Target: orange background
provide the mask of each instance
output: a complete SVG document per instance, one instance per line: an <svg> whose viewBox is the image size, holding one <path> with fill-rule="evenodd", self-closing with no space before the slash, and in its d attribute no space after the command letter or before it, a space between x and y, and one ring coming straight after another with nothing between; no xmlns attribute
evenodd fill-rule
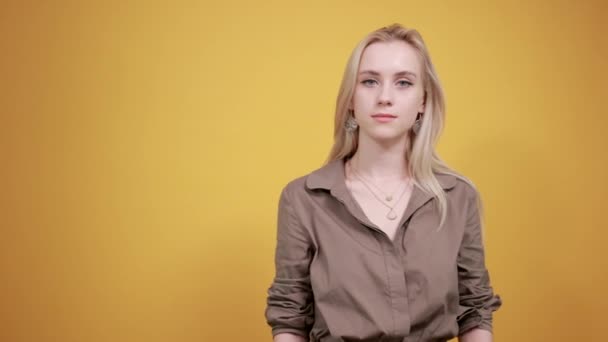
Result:
<svg viewBox="0 0 608 342"><path fill-rule="evenodd" d="M114 2L92 1L3 1L0 13L0 341L114 341L271 341L264 317L266 291L272 280L276 213L279 191L290 180L320 166L332 143L333 107L345 62L355 43L371 30L395 22L418 28L429 47L447 95L448 121L439 149L446 162L476 182L485 202L487 258L494 288L504 299L504 307L495 314L495 341L604 341L608 285L606 203L608 153L606 93L608 51L605 1L486 2L482 1L338 1Z"/></svg>

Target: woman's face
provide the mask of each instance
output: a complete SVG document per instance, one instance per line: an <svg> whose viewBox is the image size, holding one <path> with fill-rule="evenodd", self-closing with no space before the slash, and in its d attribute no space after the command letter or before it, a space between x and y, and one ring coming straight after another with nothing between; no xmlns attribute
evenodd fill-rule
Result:
<svg viewBox="0 0 608 342"><path fill-rule="evenodd" d="M377 42L370 45L364 50L359 67L353 100L354 115L360 128L359 134L366 135L375 140L386 141L404 138L412 126L418 113L424 111L424 90L421 78L421 64L415 50L408 44L402 41L394 41L390 42Z"/></svg>

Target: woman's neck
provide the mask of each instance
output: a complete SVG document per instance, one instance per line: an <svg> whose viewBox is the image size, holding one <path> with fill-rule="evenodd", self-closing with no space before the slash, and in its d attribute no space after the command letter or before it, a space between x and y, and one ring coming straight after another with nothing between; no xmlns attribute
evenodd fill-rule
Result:
<svg viewBox="0 0 608 342"><path fill-rule="evenodd" d="M351 166L354 166L359 174L378 181L386 181L390 180L403 179L408 176L408 169L405 157L406 139L401 139L400 143L382 145L370 139L360 139L357 151L351 159Z"/></svg>

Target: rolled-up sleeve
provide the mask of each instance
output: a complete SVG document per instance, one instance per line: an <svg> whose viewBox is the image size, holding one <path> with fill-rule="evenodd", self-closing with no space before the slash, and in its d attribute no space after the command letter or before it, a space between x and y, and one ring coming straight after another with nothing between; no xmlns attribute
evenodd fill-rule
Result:
<svg viewBox="0 0 608 342"><path fill-rule="evenodd" d="M275 253L275 277L268 291L267 304L265 312L266 320L271 327L273 336L280 333L291 333L307 337L314 321L314 314L313 297L310 283L309 266L314 253L310 234L299 222L294 211L293 203L288 185L282 190L279 201L277 225L277 237Z"/></svg>
<svg viewBox="0 0 608 342"><path fill-rule="evenodd" d="M467 219L464 235L460 248L458 258L459 296L459 308L457 320L459 327L459 336L467 331L476 328L492 331L492 314L503 304L500 296L494 293L490 283L490 276L485 264L485 257L481 227L481 220L479 212L478 195L477 191L472 189L472 193L469 197Z"/></svg>

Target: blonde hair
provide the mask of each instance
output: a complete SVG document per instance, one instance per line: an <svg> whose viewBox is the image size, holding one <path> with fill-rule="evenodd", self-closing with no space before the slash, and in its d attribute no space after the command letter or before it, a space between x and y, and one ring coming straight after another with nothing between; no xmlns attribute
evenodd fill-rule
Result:
<svg viewBox="0 0 608 342"><path fill-rule="evenodd" d="M404 41L415 49L422 63L422 78L425 94L425 110L422 116L422 123L418 134L408 133L405 156L410 174L414 183L424 191L436 197L441 218L438 230L442 227L446 219L447 213L447 206L446 195L433 173L441 173L453 175L474 186L469 180L458 174L450 168L440 159L435 150L435 146L443 129L445 118L445 100L443 90L423 39L417 30L410 28L406 28L398 24L394 24L372 32L359 42L351 54L346 66L336 103L334 130L334 144L325 163L344 158L349 158L357 152L358 144L359 130L350 133L345 130L345 123L349 116L349 105L353 98L361 57L366 47L377 42Z"/></svg>

